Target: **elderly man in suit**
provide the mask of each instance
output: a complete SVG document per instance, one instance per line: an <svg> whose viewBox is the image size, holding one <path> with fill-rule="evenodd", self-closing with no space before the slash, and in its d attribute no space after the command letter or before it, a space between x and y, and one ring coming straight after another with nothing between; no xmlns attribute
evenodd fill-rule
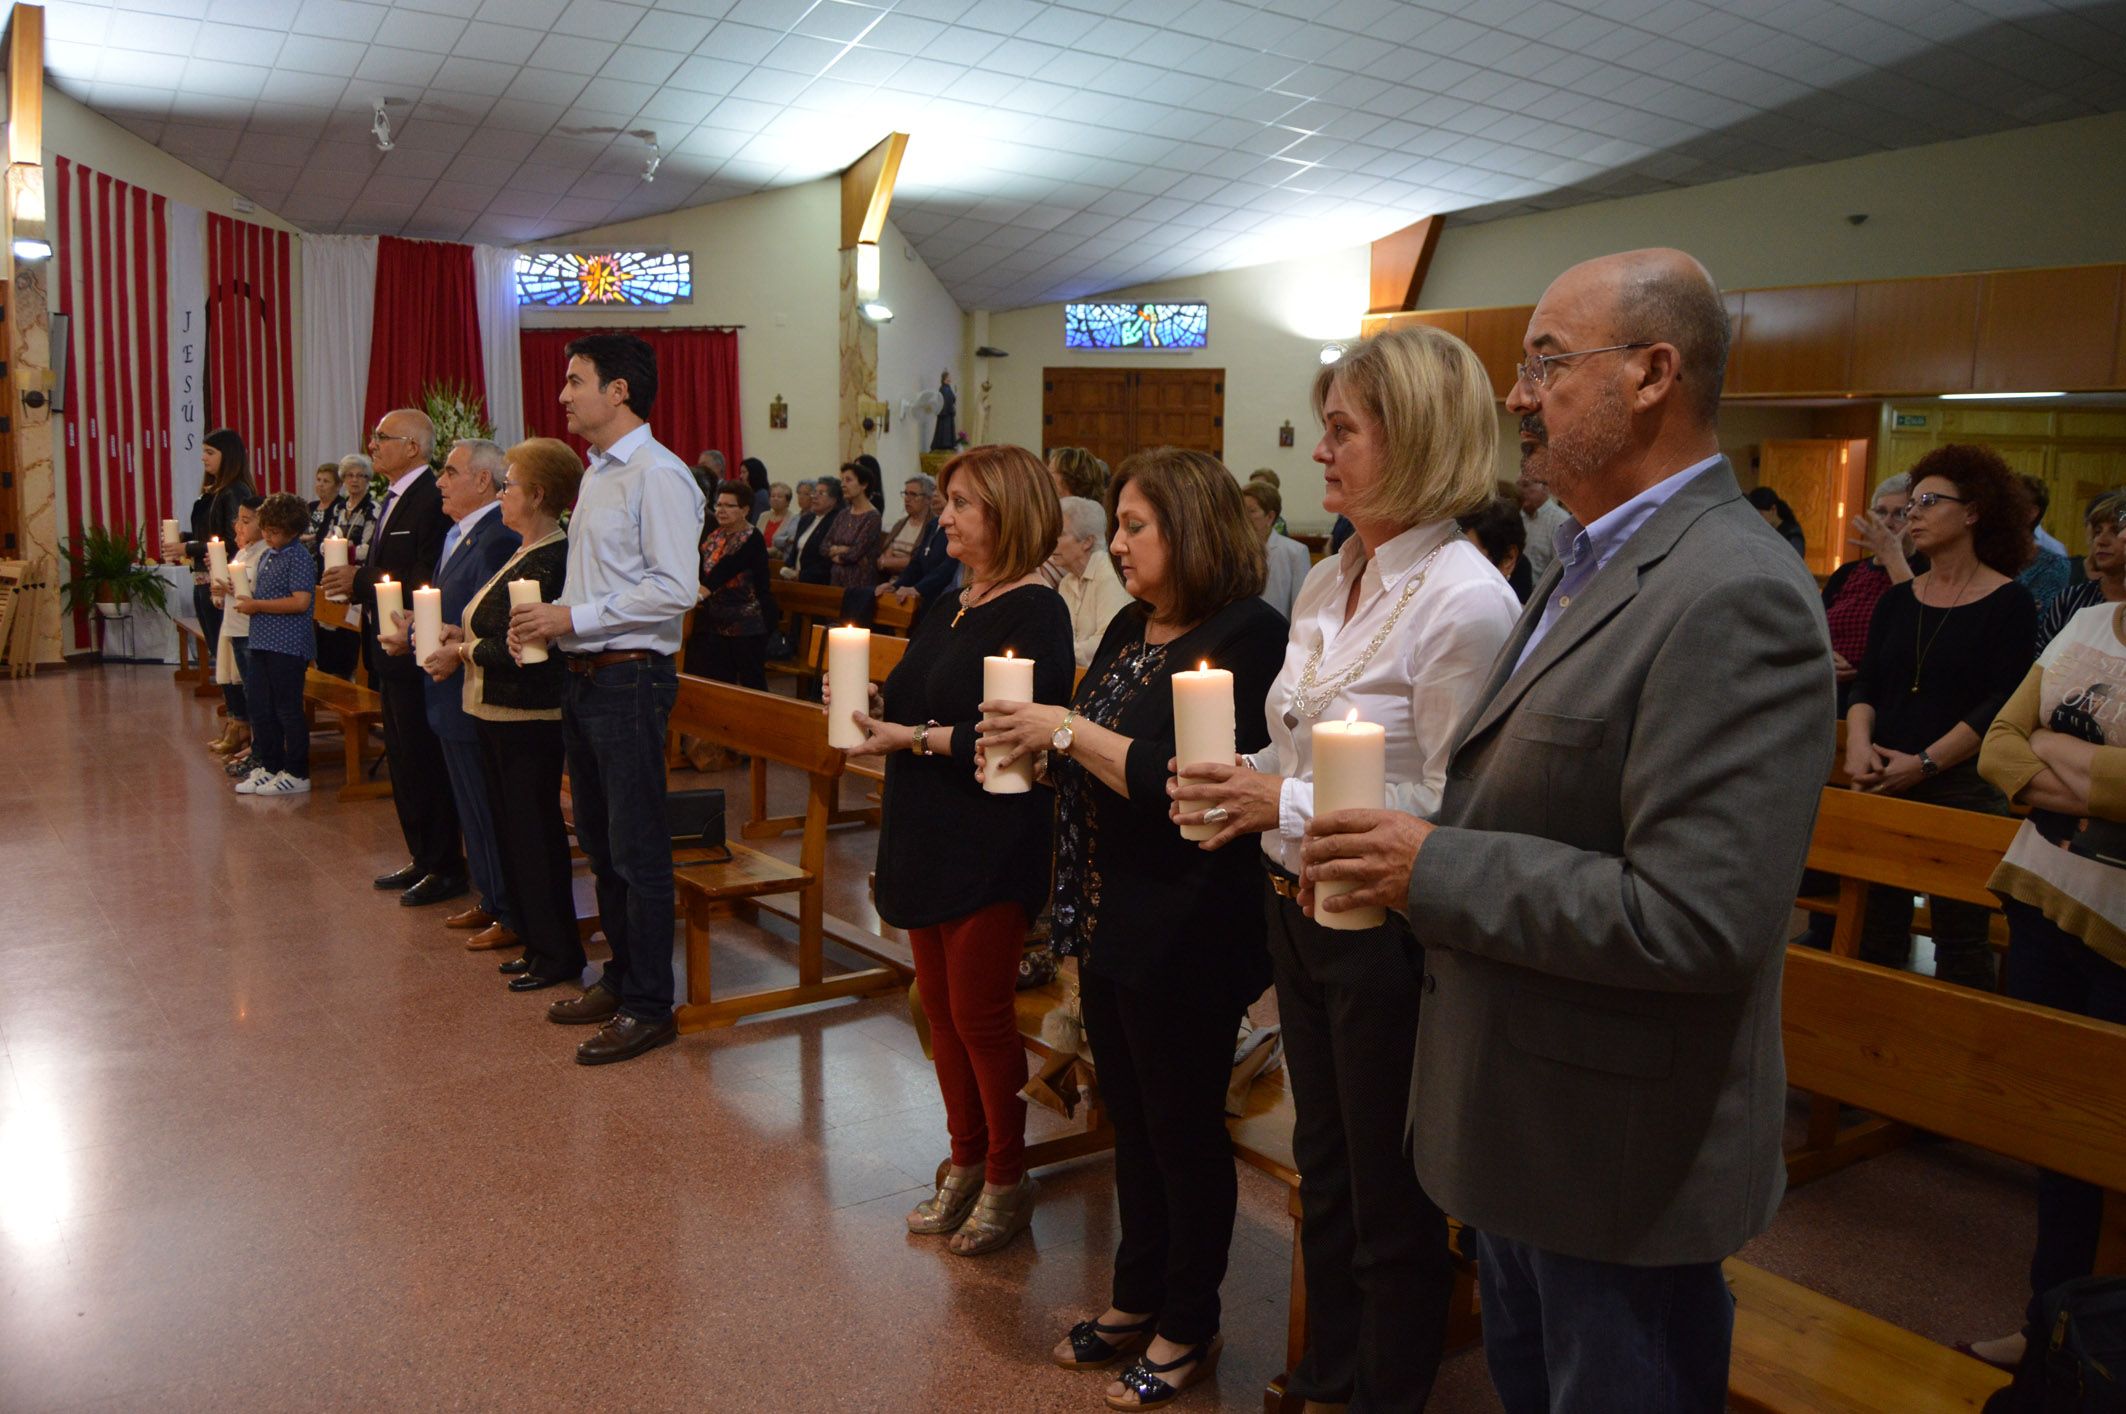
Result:
<svg viewBox="0 0 2126 1414"><path fill-rule="evenodd" d="M411 858L408 864L373 880L376 889L400 891L403 905L420 907L465 895L467 883L458 819L439 740L427 722L423 673L410 657L381 652L376 619L374 584L385 576L403 585L409 610L412 590L430 583L450 524L429 461L436 443L433 422L419 409L397 409L380 417L367 446L374 469L388 482L371 525L369 548L359 565L325 572L320 587L327 595L348 596L361 611L364 648L383 703L382 722L397 814Z"/></svg>
<svg viewBox="0 0 2126 1414"><path fill-rule="evenodd" d="M1490 1373L1507 1410L1723 1409L1733 1319L1719 1263L1769 1223L1784 1190L1781 1135L1785 1096L1780 1007L1784 933L1835 736L1828 632L1814 584L1789 547L1744 501L1714 432L1729 331L1717 286L1681 251L1648 249L1592 260L1560 275L1533 312L1509 409L1519 416L1523 461L1564 503L1569 535L1456 736L1442 806L1431 823L1391 811L1350 811L1317 817L1308 830L1306 881L1356 880L1330 911L1371 903L1406 909L1424 953L1423 1008L1409 1110L1409 1146L1423 1187L1474 1231Z"/></svg>

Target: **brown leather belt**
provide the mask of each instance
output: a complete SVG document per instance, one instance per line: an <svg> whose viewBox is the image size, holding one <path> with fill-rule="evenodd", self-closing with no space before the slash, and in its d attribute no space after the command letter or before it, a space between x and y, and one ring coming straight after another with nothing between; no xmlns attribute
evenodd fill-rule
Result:
<svg viewBox="0 0 2126 1414"><path fill-rule="evenodd" d="M1269 885L1278 896L1297 901L1300 893L1300 881L1296 876L1279 866L1269 863L1265 860L1264 866Z"/></svg>
<svg viewBox="0 0 2126 1414"><path fill-rule="evenodd" d="M564 654L564 661L569 671L589 677L599 669L623 663L648 660L661 656L647 650L621 650L586 654Z"/></svg>

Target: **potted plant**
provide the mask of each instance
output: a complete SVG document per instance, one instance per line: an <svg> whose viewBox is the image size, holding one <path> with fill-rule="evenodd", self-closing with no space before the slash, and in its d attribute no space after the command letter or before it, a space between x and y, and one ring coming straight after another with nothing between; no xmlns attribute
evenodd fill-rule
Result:
<svg viewBox="0 0 2126 1414"><path fill-rule="evenodd" d="M113 529L92 522L80 536L61 542L68 575L61 588L63 606L69 611L93 602L104 617L123 617L129 604L138 602L159 613L167 613L167 583L160 576L137 529L129 525Z"/></svg>
<svg viewBox="0 0 2126 1414"><path fill-rule="evenodd" d="M454 443L462 439L492 440L496 431L487 418L483 397L463 384L437 380L430 383L423 394L422 409L430 418L435 430L435 444L431 468L439 471Z"/></svg>

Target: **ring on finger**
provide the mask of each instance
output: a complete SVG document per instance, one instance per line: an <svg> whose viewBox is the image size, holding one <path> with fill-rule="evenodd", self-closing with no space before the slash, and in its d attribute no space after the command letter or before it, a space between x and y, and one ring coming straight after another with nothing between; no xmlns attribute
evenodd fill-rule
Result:
<svg viewBox="0 0 2126 1414"><path fill-rule="evenodd" d="M1204 812L1203 821L1208 824L1223 824L1230 818L1227 808L1220 806L1216 806Z"/></svg>

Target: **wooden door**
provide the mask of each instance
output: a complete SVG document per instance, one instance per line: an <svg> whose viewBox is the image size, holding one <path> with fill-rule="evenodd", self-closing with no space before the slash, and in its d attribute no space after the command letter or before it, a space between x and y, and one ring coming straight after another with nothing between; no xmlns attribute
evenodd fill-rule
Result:
<svg viewBox="0 0 2126 1414"><path fill-rule="evenodd" d="M1044 369L1043 452L1062 446L1085 446L1113 467L1134 452L1167 444L1223 456L1223 369L1121 369L1076 367Z"/></svg>
<svg viewBox="0 0 2126 1414"><path fill-rule="evenodd" d="M1807 547L1806 561L1813 574L1828 575L1849 557L1848 523L1864 491L1868 445L1865 440L1811 439L1765 442L1760 450L1758 483L1775 491L1791 508L1804 533Z"/></svg>

